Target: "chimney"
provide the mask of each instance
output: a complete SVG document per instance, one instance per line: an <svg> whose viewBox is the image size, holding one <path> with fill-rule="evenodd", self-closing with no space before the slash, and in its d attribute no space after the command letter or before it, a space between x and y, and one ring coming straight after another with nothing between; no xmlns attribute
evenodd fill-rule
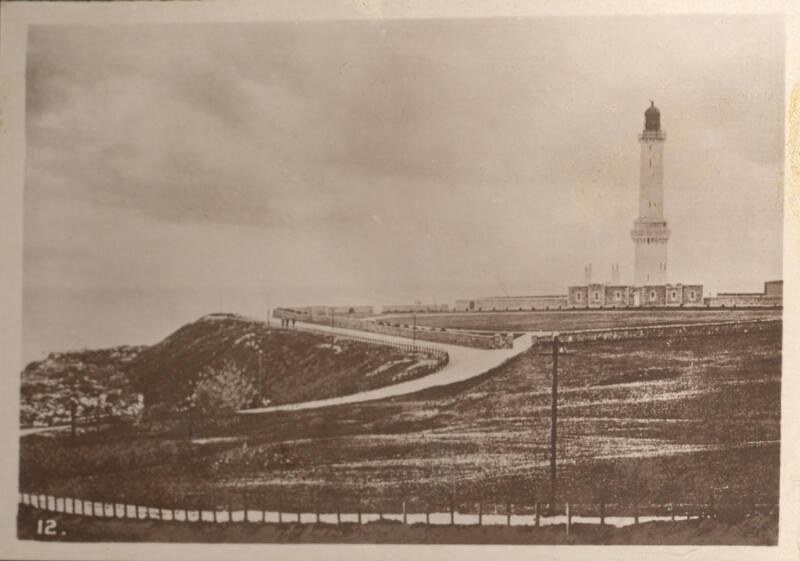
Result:
<svg viewBox="0 0 800 561"><path fill-rule="evenodd" d="M620 282L620 271L619 264L612 264L611 273L611 283L617 286Z"/></svg>
<svg viewBox="0 0 800 561"><path fill-rule="evenodd" d="M592 264L590 263L584 267L584 281L586 285L588 285L592 283Z"/></svg>

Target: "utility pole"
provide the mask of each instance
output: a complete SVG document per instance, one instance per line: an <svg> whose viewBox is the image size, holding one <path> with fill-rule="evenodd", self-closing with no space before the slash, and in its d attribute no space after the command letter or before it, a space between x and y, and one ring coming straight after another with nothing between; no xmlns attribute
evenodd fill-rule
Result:
<svg viewBox="0 0 800 561"><path fill-rule="evenodd" d="M74 446L76 440L77 408L77 402L75 397L73 396L70 401L70 424L71 438L71 442Z"/></svg>
<svg viewBox="0 0 800 561"><path fill-rule="evenodd" d="M416 331L417 311L417 307L415 303L414 307L413 316L413 321L412 340L414 349L416 349Z"/></svg>
<svg viewBox="0 0 800 561"><path fill-rule="evenodd" d="M263 386L262 363L263 352L260 349L258 352L258 394L262 396Z"/></svg>
<svg viewBox="0 0 800 561"><path fill-rule="evenodd" d="M552 392L551 415L550 471L550 509L552 515L555 508L555 504L557 491L557 463L556 459L557 445L557 423L558 373L559 338L558 334L554 334L552 342L552 362L553 366L552 375Z"/></svg>

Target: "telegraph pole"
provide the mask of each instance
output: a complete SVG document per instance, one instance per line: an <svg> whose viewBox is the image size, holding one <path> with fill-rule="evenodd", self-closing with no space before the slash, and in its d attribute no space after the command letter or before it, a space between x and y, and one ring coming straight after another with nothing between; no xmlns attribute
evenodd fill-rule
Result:
<svg viewBox="0 0 800 561"><path fill-rule="evenodd" d="M552 392L551 415L551 432L550 455L550 509L552 514L555 508L555 504L557 491L557 464L556 460L557 444L557 417L558 381L559 336L554 334L552 342L552 362L553 366L552 375Z"/></svg>
<svg viewBox="0 0 800 561"><path fill-rule="evenodd" d="M259 395L261 395L263 390L263 381L262 366L262 362L263 354L261 350L259 350L258 355L258 382L259 380L258 391Z"/></svg>
<svg viewBox="0 0 800 561"><path fill-rule="evenodd" d="M413 317L413 321L412 340L414 349L416 349L416 331L417 311L417 307L415 303L414 308Z"/></svg>

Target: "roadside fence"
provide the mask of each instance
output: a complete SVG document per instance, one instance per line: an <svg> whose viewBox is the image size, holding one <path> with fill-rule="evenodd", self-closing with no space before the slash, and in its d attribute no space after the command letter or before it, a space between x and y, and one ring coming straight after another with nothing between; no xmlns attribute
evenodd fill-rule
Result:
<svg viewBox="0 0 800 561"><path fill-rule="evenodd" d="M266 510L250 508L245 504L238 508L168 508L91 500L24 492L19 495L19 503L42 511L108 519L153 520L188 523L208 522L212 523L343 524L364 524L382 521L393 521L409 525L415 524L465 526L517 526L536 527L564 525L568 534L573 524L589 524L620 527L655 521L675 522L682 520L717 518L729 515L743 517L774 513L778 505L751 502L732 505L716 505L712 496L707 503L672 503L647 506L597 503L562 503L555 512L549 510L546 504L527 505L478 503L464 513L452 502L447 511L417 510L412 512L404 501L400 512L343 511L337 507L335 512L303 509L285 510Z"/></svg>

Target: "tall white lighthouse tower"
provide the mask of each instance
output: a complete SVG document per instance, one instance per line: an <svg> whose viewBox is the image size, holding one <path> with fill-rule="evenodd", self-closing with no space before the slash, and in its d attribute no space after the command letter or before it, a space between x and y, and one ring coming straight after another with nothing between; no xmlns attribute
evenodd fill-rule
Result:
<svg viewBox="0 0 800 561"><path fill-rule="evenodd" d="M665 284L667 280L667 244L671 234L663 213L663 151L666 135L660 126L660 113L651 100L651 105L645 112L645 126L639 138L641 148L640 171L639 215L631 232L635 248L634 283L639 286Z"/></svg>

